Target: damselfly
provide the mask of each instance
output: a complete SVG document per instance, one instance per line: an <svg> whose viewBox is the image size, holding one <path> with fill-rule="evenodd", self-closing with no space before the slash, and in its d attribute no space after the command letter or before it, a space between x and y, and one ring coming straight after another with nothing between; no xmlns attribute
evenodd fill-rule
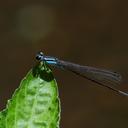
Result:
<svg viewBox="0 0 128 128"><path fill-rule="evenodd" d="M77 64L61 60L60 60L57 58L49 56L45 56L42 52L39 52L36 56L36 58L37 60L45 62L49 64L50 65L57 67L61 69L65 69L70 71L78 75L94 82L98 84L96 85L100 85L107 88L112 90L119 94L121 94L127 96L128 96L128 93L126 93L113 87L112 85L116 85L120 84L121 80L121 75L115 72L110 71L102 69L100 69L88 66L84 66Z"/></svg>

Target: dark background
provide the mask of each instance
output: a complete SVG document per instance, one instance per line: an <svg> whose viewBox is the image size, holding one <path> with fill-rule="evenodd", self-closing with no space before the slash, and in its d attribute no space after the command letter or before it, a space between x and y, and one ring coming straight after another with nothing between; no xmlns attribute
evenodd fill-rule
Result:
<svg viewBox="0 0 128 128"><path fill-rule="evenodd" d="M119 88L128 92L128 2L124 0L78 0L80 1L72 0L39 0L31 1L27 0L23 1L11 0L0 1L0 55L1 59L0 66L0 105L1 111L5 106L7 101L12 95L15 89L18 87L21 80L32 66L36 64L35 55L36 53L41 50L47 55L55 56L59 58L84 65L88 65L112 70L121 73L124 81ZM128 128L128 98L118 95L107 89L101 87L95 86L96 84L75 75L69 72L53 68L54 75L58 83L62 108L61 123L61 128Z"/></svg>

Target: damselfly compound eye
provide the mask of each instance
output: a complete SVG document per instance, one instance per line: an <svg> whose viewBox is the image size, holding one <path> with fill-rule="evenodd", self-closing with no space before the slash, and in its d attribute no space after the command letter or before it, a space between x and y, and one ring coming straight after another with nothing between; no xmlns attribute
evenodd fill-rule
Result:
<svg viewBox="0 0 128 128"><path fill-rule="evenodd" d="M43 54L44 53L41 52L37 53L36 58L38 60L42 60L43 56Z"/></svg>

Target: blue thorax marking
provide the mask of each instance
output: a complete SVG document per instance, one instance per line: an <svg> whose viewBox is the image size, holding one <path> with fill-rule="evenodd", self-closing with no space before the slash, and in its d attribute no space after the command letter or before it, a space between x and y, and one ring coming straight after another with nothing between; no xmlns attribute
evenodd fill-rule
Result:
<svg viewBox="0 0 128 128"><path fill-rule="evenodd" d="M47 60L46 62L51 65L56 65L58 63L55 61L51 61Z"/></svg>
<svg viewBox="0 0 128 128"><path fill-rule="evenodd" d="M49 64L54 65L58 64L57 63L56 58L47 56L46 56L43 58L44 60L45 61Z"/></svg>

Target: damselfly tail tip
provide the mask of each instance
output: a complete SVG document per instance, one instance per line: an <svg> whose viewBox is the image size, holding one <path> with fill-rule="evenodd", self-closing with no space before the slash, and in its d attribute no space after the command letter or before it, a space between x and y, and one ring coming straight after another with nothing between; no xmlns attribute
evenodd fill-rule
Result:
<svg viewBox="0 0 128 128"><path fill-rule="evenodd" d="M118 92L123 95L126 96L128 96L128 93L124 92L119 90Z"/></svg>

